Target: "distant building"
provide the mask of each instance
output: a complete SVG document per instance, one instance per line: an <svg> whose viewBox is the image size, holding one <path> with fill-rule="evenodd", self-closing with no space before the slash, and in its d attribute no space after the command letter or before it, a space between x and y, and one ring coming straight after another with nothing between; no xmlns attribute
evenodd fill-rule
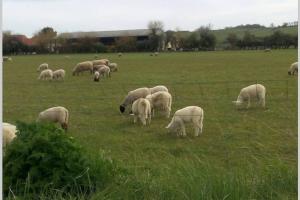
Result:
<svg viewBox="0 0 300 200"><path fill-rule="evenodd" d="M34 45L33 44L33 40L30 38L28 38L24 35L11 35L11 37L25 45L30 46Z"/></svg>
<svg viewBox="0 0 300 200"><path fill-rule="evenodd" d="M127 30L107 31L103 31L83 32L78 32L62 33L57 37L65 38L63 39L71 40L71 42L76 42L81 38L89 37L92 38L97 38L99 42L100 42L107 46L114 45L116 41L120 38L125 37L131 37L135 38L137 42L141 41L145 41L149 40L150 29L136 29L134 30Z"/></svg>

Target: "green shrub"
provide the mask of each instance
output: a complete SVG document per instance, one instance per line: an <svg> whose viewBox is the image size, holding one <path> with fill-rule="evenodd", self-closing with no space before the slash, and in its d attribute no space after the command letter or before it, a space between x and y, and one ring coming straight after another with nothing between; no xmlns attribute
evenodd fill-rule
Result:
<svg viewBox="0 0 300 200"><path fill-rule="evenodd" d="M79 196L87 196L96 190L102 189L114 179L118 169L112 160L104 158L103 154L93 159L87 156L79 144L61 129L49 124L37 124L39 123L27 124L18 121L17 125L19 132L16 138L6 150L4 158L4 163L3 168L4 172L3 183L5 196L12 194L29 198L38 194L54 194L54 191L59 191L64 194Z"/></svg>

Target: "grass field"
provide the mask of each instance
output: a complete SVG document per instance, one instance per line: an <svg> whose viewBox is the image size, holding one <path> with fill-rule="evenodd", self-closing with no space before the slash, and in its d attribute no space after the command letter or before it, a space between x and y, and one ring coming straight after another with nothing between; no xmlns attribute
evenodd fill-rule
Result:
<svg viewBox="0 0 300 200"><path fill-rule="evenodd" d="M18 120L29 122L34 121L39 112L49 107L60 105L69 109L70 115L69 134L82 144L90 154L97 156L103 150L131 173L130 177L126 183L121 185L113 185L105 190L96 192L92 199L297 199L297 76L288 76L287 72L289 65L297 60L297 50L274 50L270 53L259 51L231 51L180 53L162 53L157 57L151 57L146 53L126 53L119 59L116 54L105 54L101 55L119 64L119 72L113 73L110 79L93 82L91 76L87 74L77 77L71 76L71 70L77 62L94 59L94 54L84 54L70 55L69 59L61 55L14 56L12 62L5 62L3 69L3 107L4 121L14 123ZM183 139L167 133L165 127L171 119L166 119L160 116L154 117L150 126L144 127L140 124L133 124L132 116L119 114L119 106L129 90L145 86L150 87L163 84L167 86L173 96L172 115L177 109L190 105L197 105L203 108L205 113L203 134L196 138L192 135L193 131L191 127L187 128L188 137ZM264 84L267 90L266 110L255 106L248 110L236 110L231 101L236 100L241 88L257 82ZM64 68L67 73L65 82L38 82L36 68L43 62L48 62L52 69Z"/></svg>

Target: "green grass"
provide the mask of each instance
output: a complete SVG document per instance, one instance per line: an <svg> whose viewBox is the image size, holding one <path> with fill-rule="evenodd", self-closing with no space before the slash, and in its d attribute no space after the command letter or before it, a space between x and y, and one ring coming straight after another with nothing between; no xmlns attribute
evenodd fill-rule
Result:
<svg viewBox="0 0 300 200"><path fill-rule="evenodd" d="M13 123L18 120L30 122L35 120L39 112L49 107L60 105L69 109L70 115L69 134L75 137L92 155L96 155L103 150L130 172L122 184L113 185L102 191L98 191L91 199L297 199L297 76L291 77L286 74L290 64L297 59L297 50L275 50L270 53L259 51L234 51L179 53L162 53L157 57L150 57L148 53L129 53L120 58L115 54L101 54L119 65L119 72L113 73L111 79L102 80L98 83L92 81L92 77L87 74L77 77L71 76L71 70L77 62L94 59L94 54L84 54L70 55L70 60L61 55L15 56L12 62L5 62L3 69L3 113L4 121ZM120 114L118 108L128 91L139 87L161 85L167 86L173 96L172 115L177 109L190 105L197 105L203 108L205 113L203 134L198 138L193 138L191 126L187 128L188 137L183 139L167 133L165 127L171 120L158 116L154 118L150 126L144 127L140 124L134 124L131 116ZM257 81L267 87L266 109L255 107L248 110L236 110L231 101L236 99L240 89ZM36 66L44 62L48 62L52 69L65 68L67 75L64 82L43 82L37 80Z"/></svg>
<svg viewBox="0 0 300 200"><path fill-rule="evenodd" d="M297 35L298 33L298 27L296 26L292 26L294 27L288 27L270 28L240 28L242 27L234 28L229 28L217 30L213 30L213 32L215 35L217 39L217 44L221 44L225 41L227 37L230 33L234 33L240 38L242 38L243 37L245 32L248 31L258 37L264 37L272 34L276 31L278 30L284 32L282 33L287 33L293 35Z"/></svg>

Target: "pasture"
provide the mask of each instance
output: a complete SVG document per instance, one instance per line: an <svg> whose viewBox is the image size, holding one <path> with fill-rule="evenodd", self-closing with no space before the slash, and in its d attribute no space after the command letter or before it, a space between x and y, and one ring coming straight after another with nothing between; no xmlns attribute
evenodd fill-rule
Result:
<svg viewBox="0 0 300 200"><path fill-rule="evenodd" d="M13 62L4 62L3 71L3 121L13 123L18 120L29 122L34 121L40 111L52 106L64 106L70 111L69 133L92 155L98 156L103 151L114 159L130 172L131 181L121 185L114 185L101 192L96 192L94 199L255 199L297 199L297 76L287 76L289 65L297 60L297 50L272 50L271 54L261 51L185 52L179 53L161 53L156 57L149 56L149 53L124 53L121 58L114 54L101 54L100 58L106 58L119 64L119 71L112 74L112 78L93 82L93 77L88 73L78 76L72 76L71 72L76 63L94 59L94 54L73 54L67 58L63 55L47 55L13 56ZM195 138L191 127L187 128L188 137L180 138L168 133L165 127L172 120L156 115L149 126L142 127L141 123L133 124L133 116L119 113L119 106L128 92L139 87L152 87L156 85L166 85L173 97L171 118L176 110L189 105L198 105L204 109L204 123L203 134ZM238 96L240 89L256 82L263 84L267 88L266 109L254 106L248 110L237 110L232 103ZM51 69L62 68L66 70L65 82L38 81L37 66L46 61Z"/></svg>

